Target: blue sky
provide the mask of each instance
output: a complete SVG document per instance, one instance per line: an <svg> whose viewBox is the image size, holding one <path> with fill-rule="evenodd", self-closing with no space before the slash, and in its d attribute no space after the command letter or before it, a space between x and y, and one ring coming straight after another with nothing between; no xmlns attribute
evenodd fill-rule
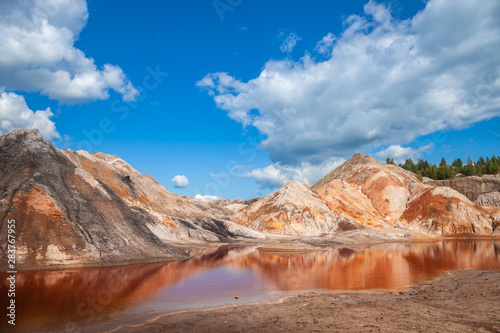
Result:
<svg viewBox="0 0 500 333"><path fill-rule="evenodd" d="M443 156L448 159L499 155L500 131L500 21L500 5L497 0L452 0L330 1L250 1L246 0L194 1L139 1L54 0L44 2L0 0L3 11L0 16L0 134L16 128L37 127L60 148L81 149L118 155L141 172L149 174L175 193L206 198L249 198L266 194L290 179L313 183L355 153L366 153L381 160L388 156L398 159L423 157L435 163Z"/></svg>

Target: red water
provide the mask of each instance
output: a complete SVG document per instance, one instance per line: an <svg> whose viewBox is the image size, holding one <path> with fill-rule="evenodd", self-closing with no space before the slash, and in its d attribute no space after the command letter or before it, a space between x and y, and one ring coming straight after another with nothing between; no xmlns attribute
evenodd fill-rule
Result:
<svg viewBox="0 0 500 333"><path fill-rule="evenodd" d="M276 252L260 251L255 247L225 247L202 251L190 260L111 267L44 271L24 271L17 274L16 302L17 306L16 332L63 330L78 332L74 327L85 327L99 322L116 321L120 318L152 311L231 303L263 298L277 292L300 290L354 290L383 289L402 290L409 286L443 275L446 270L500 270L500 242L484 240L452 240L429 244L390 244L331 248L315 252ZM7 278L2 272L0 288L1 309L5 309L7 297ZM0 331L12 330L2 310Z"/></svg>

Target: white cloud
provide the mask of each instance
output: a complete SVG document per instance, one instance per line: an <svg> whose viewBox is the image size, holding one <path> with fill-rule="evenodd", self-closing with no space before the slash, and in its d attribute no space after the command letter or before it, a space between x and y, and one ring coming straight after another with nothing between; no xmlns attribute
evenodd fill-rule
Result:
<svg viewBox="0 0 500 333"><path fill-rule="evenodd" d="M177 175L172 179L172 183L173 181L175 185L175 188L185 188L189 185L189 181L188 178L183 175Z"/></svg>
<svg viewBox="0 0 500 333"><path fill-rule="evenodd" d="M285 53L291 53L297 42L302 39L297 35L294 33L285 34L285 32L281 32L278 36L277 38L283 42L280 46L280 50Z"/></svg>
<svg viewBox="0 0 500 333"><path fill-rule="evenodd" d="M60 138L60 134L56 130L55 123L49 119L53 116L53 114L50 109L34 111L30 110L27 105L24 97L14 93L2 92L0 90L0 136L16 129L27 128L35 128L39 130L45 138L50 140L56 138Z"/></svg>
<svg viewBox="0 0 500 333"><path fill-rule="evenodd" d="M216 196L206 195L196 194L195 199L197 199L206 202L210 202L215 201L221 199L221 197L220 196Z"/></svg>
<svg viewBox="0 0 500 333"><path fill-rule="evenodd" d="M278 163L276 163L263 168L258 168L238 175L239 177L248 178L254 179L259 185L263 189L267 188L272 189L284 185L289 180L289 176L285 175L283 171L283 166Z"/></svg>
<svg viewBox="0 0 500 333"><path fill-rule="evenodd" d="M254 179L259 185L261 189L273 189L282 186L292 179L307 184L313 184L345 161L344 159L339 159L331 158L319 164L312 164L308 162L303 162L299 165L293 166L280 163L275 163L263 168L258 168L237 175L240 177Z"/></svg>
<svg viewBox="0 0 500 333"><path fill-rule="evenodd" d="M317 43L315 48L314 50L320 54L325 55L330 55L333 49L334 43L336 39L335 35L331 33L328 33L327 35L322 38L322 40Z"/></svg>
<svg viewBox="0 0 500 333"><path fill-rule="evenodd" d="M403 163L407 159L412 159L416 161L421 155L421 154L430 150L434 149L434 144L431 143L419 148L403 147L399 145L392 145L385 149L380 151L375 154L379 159L385 160L385 158L389 157L394 159L395 163Z"/></svg>
<svg viewBox="0 0 500 333"><path fill-rule="evenodd" d="M347 157L356 152L368 151L384 146L408 144L420 136L447 129L461 129L473 123L500 115L500 0L431 0L422 11L409 20L401 21L391 17L390 11L384 6L371 1L365 7L365 17L353 15L347 18L345 31L337 36L326 58L317 59L307 54L299 61L290 60L268 61L259 76L244 83L225 73L209 74L197 84L206 88L214 97L217 107L228 112L228 116L244 126L253 126L267 138L259 146L269 152L272 162L293 167L305 162L315 165L330 157ZM318 52L326 52L332 36L328 34L317 48Z"/></svg>
<svg viewBox="0 0 500 333"><path fill-rule="evenodd" d="M77 103L109 98L109 89L114 90L122 95L124 100L132 100L139 94L126 77L121 68L106 63L102 68L98 68L93 59L88 57L80 50L73 46L83 28L87 24L88 12L85 0L26 0L22 1L0 0L0 50L0 87L13 91L37 91L50 98L66 103Z"/></svg>

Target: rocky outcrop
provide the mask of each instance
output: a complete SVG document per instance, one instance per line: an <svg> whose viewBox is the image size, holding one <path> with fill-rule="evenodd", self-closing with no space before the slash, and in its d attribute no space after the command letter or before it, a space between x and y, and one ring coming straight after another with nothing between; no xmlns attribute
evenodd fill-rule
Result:
<svg viewBox="0 0 500 333"><path fill-rule="evenodd" d="M235 214L231 220L249 227L267 233L291 235L323 235L368 227L387 228L392 227L397 219L401 216L406 208L406 203L413 191L420 187L425 187L415 177L403 170L394 166L387 166L367 156L358 154L312 186L306 186L297 182L290 182L278 190L252 203Z"/></svg>
<svg viewBox="0 0 500 333"><path fill-rule="evenodd" d="M0 239L2 250L6 252L7 222L13 218L16 222L16 241L19 267L25 266L78 265L90 265L123 262L157 260L163 258L182 258L188 255L171 244L198 241L225 241L242 237L265 237L259 233L226 220L219 220L185 199L168 191L151 177L142 175L118 157L99 153L89 154L85 152L60 151L44 140L38 130L17 130L0 137Z"/></svg>
<svg viewBox="0 0 500 333"><path fill-rule="evenodd" d="M404 213L398 221L397 226L423 232L440 235L480 234L487 235L493 233L493 212L474 203L458 192L448 187L431 187L421 191L411 198Z"/></svg>
<svg viewBox="0 0 500 333"><path fill-rule="evenodd" d="M375 208L371 200L363 193L358 185L347 182L343 180L334 179L317 190L319 196L333 213L346 218L352 221L357 221L366 226L388 226L383 222L383 218Z"/></svg>
<svg viewBox="0 0 500 333"><path fill-rule="evenodd" d="M413 174L393 165L387 165L373 159L366 155L355 154L352 158L324 177L311 187L320 193L324 193L324 187L330 186L339 180L358 188L359 194L368 199L372 205L377 214L375 216L371 210L364 216L370 216L376 220L385 222L388 226L394 226L395 221L403 214L410 196L420 189L424 187ZM352 203L361 202L358 194L355 198L351 198ZM351 190L346 193L351 196L357 191ZM335 198L335 192L330 195Z"/></svg>
<svg viewBox="0 0 500 333"><path fill-rule="evenodd" d="M380 216L389 226L423 232L436 235L480 234L484 235L491 234L494 228L493 221L494 212L490 209L479 206L458 192L448 187L435 187L422 184L412 173L393 165L387 165L372 159L368 156L358 154L322 179L312 187L321 193L328 184L335 183L339 179L351 184L357 185L362 194L369 198L373 206ZM377 217L372 210L368 210L369 214L363 214L357 219L366 224L366 216L370 216L375 221ZM333 192L332 197L339 196ZM354 193L351 189L348 194ZM362 202L358 198L356 202ZM356 219L356 215L351 217Z"/></svg>
<svg viewBox="0 0 500 333"><path fill-rule="evenodd" d="M229 220L235 212L240 210L244 208L248 205L247 201L239 199L234 199L218 200L210 202L205 202L189 196L184 196L184 198L205 212L219 219Z"/></svg>
<svg viewBox="0 0 500 333"><path fill-rule="evenodd" d="M352 228L396 228L416 231L434 235L456 235L475 234L488 235L493 233L495 214L492 209L479 206L451 188L424 185L412 173L393 165L387 165L364 155L357 154L309 188L296 182L289 183L277 191L243 209L234 216L233 221L267 233L314 235L349 229L341 226L348 226Z"/></svg>
<svg viewBox="0 0 500 333"><path fill-rule="evenodd" d="M233 216L232 220L240 224L264 233L306 236L327 234L351 228L355 229L363 226L359 223L351 221L333 212L322 200L319 195L304 185L296 181L291 181L278 190L252 203L239 211Z"/></svg>
<svg viewBox="0 0 500 333"><path fill-rule="evenodd" d="M461 193L471 200L483 206L495 206L500 207L500 196L494 193L500 192L500 174L495 175L483 175L482 177L474 176L462 177L444 180L431 180L425 183L430 185L439 186L447 186Z"/></svg>
<svg viewBox="0 0 500 333"><path fill-rule="evenodd" d="M266 237L252 230L230 222L229 217L232 212L223 207L207 204L199 200L183 198L169 191L149 175L142 175L119 157L100 153L89 154L84 151L76 151L64 150L63 153L78 166L109 186L120 195L131 208L139 208L149 213L162 222L163 226L171 235L165 235L164 228L155 228L167 240L175 241L179 240L186 241L198 240L215 242L230 240L237 237L252 238L263 238Z"/></svg>
<svg viewBox="0 0 500 333"><path fill-rule="evenodd" d="M500 207L500 192L490 192L488 193L479 195L475 202L480 205L485 206L487 206Z"/></svg>

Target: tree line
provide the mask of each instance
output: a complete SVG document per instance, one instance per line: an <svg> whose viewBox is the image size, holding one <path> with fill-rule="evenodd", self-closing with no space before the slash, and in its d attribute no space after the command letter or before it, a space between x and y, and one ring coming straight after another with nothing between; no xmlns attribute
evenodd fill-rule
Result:
<svg viewBox="0 0 500 333"><path fill-rule="evenodd" d="M481 156L475 163L469 155L465 165L460 158L455 159L451 165L448 165L444 157L442 159L439 166L432 164L420 158L416 164L412 159L406 159L404 164L399 163L399 167L412 172L415 173L420 180L424 177L441 180L444 179L450 179L459 176L470 176L474 175L481 176L485 174L496 174L500 172L500 157L492 156L485 159ZM388 157L385 163L395 165L394 159Z"/></svg>

